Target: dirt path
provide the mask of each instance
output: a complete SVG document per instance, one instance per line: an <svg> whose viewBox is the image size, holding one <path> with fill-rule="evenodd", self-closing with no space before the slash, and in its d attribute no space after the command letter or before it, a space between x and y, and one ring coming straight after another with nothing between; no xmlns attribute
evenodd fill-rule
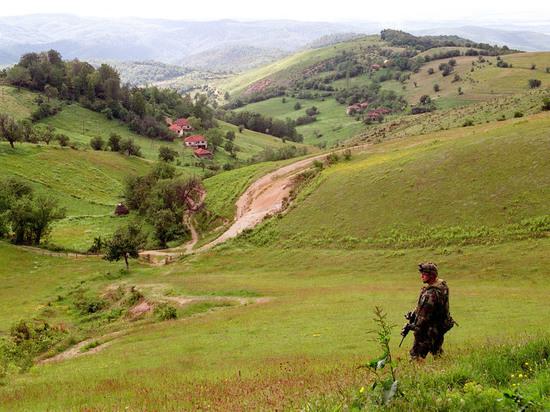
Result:
<svg viewBox="0 0 550 412"><path fill-rule="evenodd" d="M195 245L199 239L199 235L192 221L194 211L187 210L183 217L183 222L189 229L191 233L191 240L177 247L159 250L146 250L139 253L141 259L145 260L149 263L156 265L163 265L171 262L183 254L191 254ZM203 204L206 197L206 191L202 191L199 199L197 203L199 205Z"/></svg>
<svg viewBox="0 0 550 412"><path fill-rule="evenodd" d="M208 250L213 247L239 235L243 230L252 228L262 221L267 215L271 215L281 211L283 206L284 200L288 198L292 187L292 177L310 167L317 160L324 159L329 153L319 155L298 161L276 170L264 176L257 180L241 195L236 204L237 209L235 221L229 228L216 239L196 250L198 252L202 252ZM348 149L355 151L359 151L370 145L359 145ZM347 149L342 149L334 152L337 153L342 152Z"/></svg>
<svg viewBox="0 0 550 412"><path fill-rule="evenodd" d="M239 235L244 230L253 228L267 216L280 212L283 207L284 200L288 198L292 189L292 177L312 166L314 161L324 159L329 153L323 154L300 160L280 168L263 176L251 184L236 202L236 216L232 225L216 239L198 249L193 249L199 238L197 233L191 222L192 215L188 215L186 223L191 230L192 240L184 245L172 249L144 251L140 253L141 257L150 263L161 265L171 262L181 255L207 251L213 247ZM361 151L371 144L365 144L335 151L334 153L340 153L347 149L354 151Z"/></svg>

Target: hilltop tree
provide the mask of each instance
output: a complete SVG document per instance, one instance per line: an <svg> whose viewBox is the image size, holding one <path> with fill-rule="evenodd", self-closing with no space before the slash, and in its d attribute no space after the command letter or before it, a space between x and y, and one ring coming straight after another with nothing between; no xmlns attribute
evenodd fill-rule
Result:
<svg viewBox="0 0 550 412"><path fill-rule="evenodd" d="M0 138L1 138L9 142L10 146L14 149L14 142L21 140L21 130L19 126L11 116L4 114L0 114Z"/></svg>
<svg viewBox="0 0 550 412"><path fill-rule="evenodd" d="M537 88L541 86L541 80L535 79L529 79L528 84L531 89Z"/></svg>
<svg viewBox="0 0 550 412"><path fill-rule="evenodd" d="M139 250L145 243L145 236L142 232L140 227L134 224L130 224L116 230L112 237L105 242L105 254L104 259L110 261L119 261L120 259L124 259L127 271L129 268L129 259L132 258L137 259L139 256Z"/></svg>
<svg viewBox="0 0 550 412"><path fill-rule="evenodd" d="M19 88L28 86L31 81L31 76L29 71L27 68L16 65L7 72L7 78L8 82L17 87L17 91L21 89Z"/></svg>

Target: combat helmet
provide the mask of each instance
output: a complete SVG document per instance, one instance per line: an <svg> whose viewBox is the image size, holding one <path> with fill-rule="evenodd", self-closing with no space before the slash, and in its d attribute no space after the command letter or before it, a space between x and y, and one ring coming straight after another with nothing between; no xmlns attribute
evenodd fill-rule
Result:
<svg viewBox="0 0 550 412"><path fill-rule="evenodd" d="M424 262L417 265L420 273L426 273L437 276L438 274L438 268L436 264L431 262Z"/></svg>

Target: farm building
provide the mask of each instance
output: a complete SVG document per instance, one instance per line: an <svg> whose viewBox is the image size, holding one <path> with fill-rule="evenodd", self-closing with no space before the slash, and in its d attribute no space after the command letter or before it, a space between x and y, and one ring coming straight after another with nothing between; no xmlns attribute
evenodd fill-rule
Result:
<svg viewBox="0 0 550 412"><path fill-rule="evenodd" d="M197 148L207 149L208 145L207 141L204 136L200 135L194 135L187 137L184 139L184 143L186 147L190 147Z"/></svg>
<svg viewBox="0 0 550 412"><path fill-rule="evenodd" d="M194 151L194 155L198 157L199 158L204 158L211 159L213 155L212 152L202 148L199 148Z"/></svg>

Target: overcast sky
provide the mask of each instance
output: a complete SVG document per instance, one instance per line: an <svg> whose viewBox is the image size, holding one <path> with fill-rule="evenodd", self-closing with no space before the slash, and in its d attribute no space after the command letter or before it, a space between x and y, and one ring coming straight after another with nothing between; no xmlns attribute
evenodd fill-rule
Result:
<svg viewBox="0 0 550 412"><path fill-rule="evenodd" d="M536 0L507 1L499 0L463 0L459 1L445 0L346 0L342 1L306 0L183 0L127 1L105 0L79 1L71 0L22 0L18 1L2 1L0 16L9 16L42 13L68 13L82 16L162 18L182 20L216 20L225 18L243 20L264 19L288 19L308 21L384 21L393 22L417 20L456 20L470 19L477 22L481 21L497 23L499 19L514 21L534 20L541 22L550 22L550 1Z"/></svg>

